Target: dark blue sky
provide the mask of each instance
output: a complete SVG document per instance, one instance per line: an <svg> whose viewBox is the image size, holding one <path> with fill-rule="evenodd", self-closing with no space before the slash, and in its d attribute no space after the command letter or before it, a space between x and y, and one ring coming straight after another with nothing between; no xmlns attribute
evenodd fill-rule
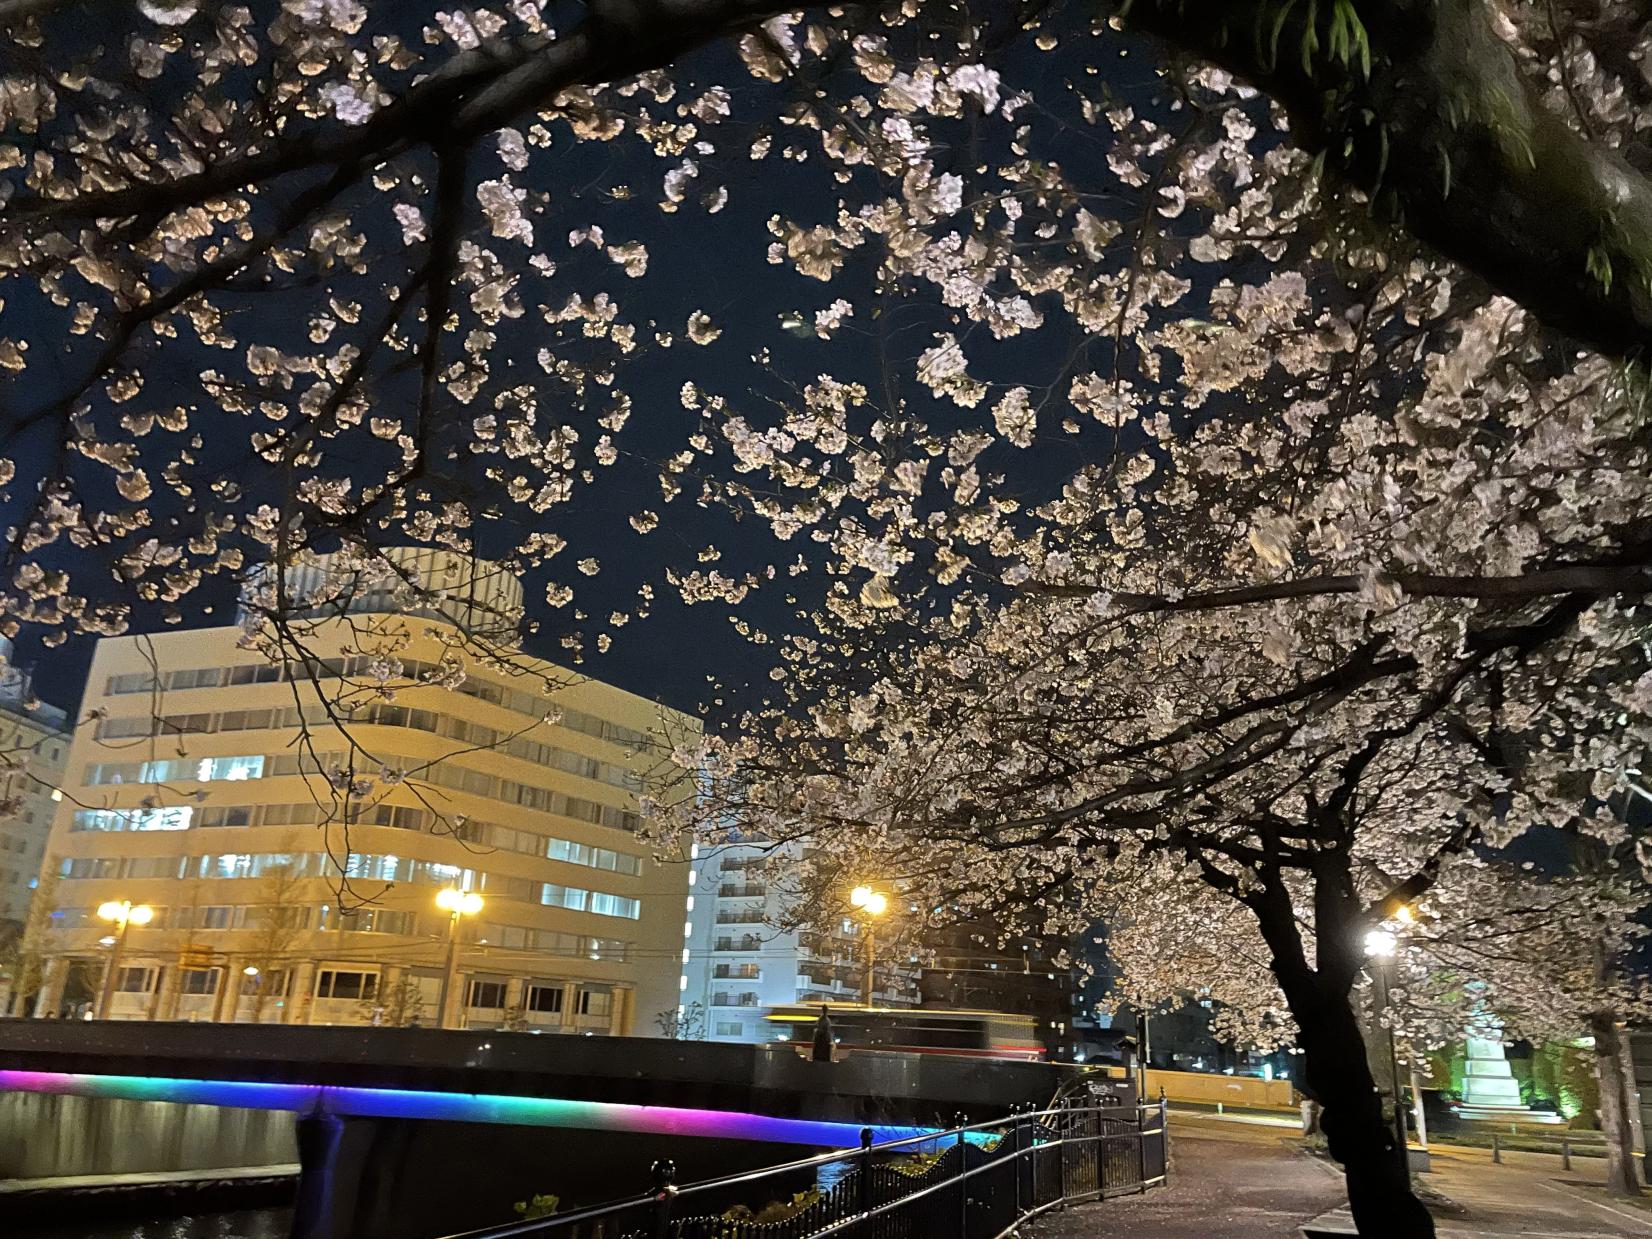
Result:
<svg viewBox="0 0 1652 1239"><path fill-rule="evenodd" d="M559 639L566 626L586 629L589 654L580 670L679 708L716 707L707 678L730 687L722 709L761 699L777 647L751 645L735 632L731 616L772 634L795 628L797 611L825 588L820 551L806 536L778 545L759 519L734 520L695 506L692 491L662 506L654 461L678 449L697 418L682 408L678 391L688 379L724 396L754 423L774 414L772 399L824 372L880 390L879 345L905 374L939 330L967 333L926 289L910 300L880 305L875 290L876 246L864 246L829 286L768 263L768 219L782 213L804 222L830 220L838 195L865 201L864 187L844 191L820 160L751 162L738 144L703 162L702 184L729 186L727 210L659 212L659 178L670 165L630 138L611 143L575 143L562 130L532 186L550 193L549 207L535 222L547 251L569 270L568 292L612 291L628 320L677 334L677 344L621 368L618 382L635 400L630 423L618 439L625 458L544 520L571 545L552 565L559 578L575 582L586 622L544 606L544 577L526 581L529 613L545 626L525 644L531 652L565 663ZM1052 113L1077 107L1065 83L1080 56L1107 63L1112 88L1142 101L1157 81L1147 57L1121 62L1110 35L1044 56L1023 40L996 61L1010 87L1033 90ZM86 366L90 341L65 336L60 312L13 298L7 332L30 339L32 357L51 361L0 389L0 407L11 420L50 401L43 379L66 380ZM1044 328L1001 343L970 336L971 372L986 380L1035 386L1051 381L1083 339L1063 314L1054 313ZM994 448L982 463L1011 469L1028 494L1048 492L1081 462L1111 449L1104 432L1067 437L1047 418L1044 440L1031 452ZM682 605L663 570L714 567L735 577L801 556L812 571L756 590L734 611L722 604ZM27 629L18 641L20 661L34 664L41 696L70 709L76 704L94 642L79 636L50 651ZM234 477L256 494L262 472L246 455L247 418L204 407L196 415L203 471ZM713 48L683 66L682 79L724 82L736 90L736 114L770 122L780 101L778 89L753 81L725 50ZM641 240L651 252L648 275L634 282L587 250L575 255L563 247L568 230L596 223L615 241ZM222 357L180 338L145 361L145 401L163 404L171 374L185 384ZM1117 188L1094 133L1051 126L1052 150L1070 175L1100 191ZM493 355L496 379L533 378L543 322L532 313L502 331ZM851 330L829 344L777 330L782 312L820 308L840 296L857 305ZM0 506L0 517L14 518L42 467L50 425L25 434L18 453L19 477ZM597 656L590 640L610 610L630 610L643 581L654 585L652 617L615 630L612 651ZM299 349L307 301L253 293L237 304L261 326L289 315ZM195 593L185 626L228 623L233 619L233 585L225 579ZM991 420L985 407L970 413L935 403L908 382L899 394L941 427ZM724 335L703 349L682 339L684 320L693 309L710 313ZM98 600L118 591L103 567L79 562L76 587ZM523 528L481 525L475 532L483 555L504 548ZM377 399L394 404L415 398L410 375L380 380ZM644 538L626 520L645 507L661 512L661 526ZM603 559L603 572L592 581L570 574L573 561L589 553ZM372 234L377 259L399 259L399 236ZM1112 355L1109 340L1091 340L1090 366L1103 369ZM778 128L776 139L818 148L818 135ZM134 630L163 628L158 611L139 609ZM698 564L698 551L714 543L724 554L716 564ZM157 522L177 509L157 490ZM54 547L40 557L47 564L70 562ZM451 409L465 424L477 409ZM767 367L752 358L769 349Z"/></svg>

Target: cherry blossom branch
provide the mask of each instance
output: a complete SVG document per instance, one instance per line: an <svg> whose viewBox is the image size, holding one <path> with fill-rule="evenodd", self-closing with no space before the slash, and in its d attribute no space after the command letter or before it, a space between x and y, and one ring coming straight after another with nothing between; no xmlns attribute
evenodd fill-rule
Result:
<svg viewBox="0 0 1652 1239"><path fill-rule="evenodd" d="M1110 591L1099 585L1052 583L1028 584L1026 590L1054 596L1080 598L1107 595L1114 604L1134 614L1210 611L1319 596L1361 594L1376 583L1394 586L1410 597L1474 599L1510 603L1577 593L1596 597L1643 596L1652 591L1652 544L1640 543L1630 550L1628 563L1566 565L1517 575L1475 576L1398 572L1370 576L1354 573L1314 576L1172 596Z"/></svg>
<svg viewBox="0 0 1652 1239"><path fill-rule="evenodd" d="M661 66L719 36L751 26L789 7L765 0L595 0L577 28L553 38L539 35L490 41L458 55L361 124L324 123L190 175L60 198L20 194L7 205L7 222L13 225L42 218L58 222L145 217L157 221L170 212L223 194L262 186L299 171L361 163L377 164L418 145L470 142L541 106L569 87L605 83Z"/></svg>
<svg viewBox="0 0 1652 1239"><path fill-rule="evenodd" d="M1385 214L1562 330L1607 353L1642 355L1652 341L1652 182L1615 151L1591 142L1543 104L1479 0L1376 0L1310 5L1254 0L1128 0L1115 6L1130 26L1217 62L1272 95L1290 112L1295 139L1376 199Z"/></svg>

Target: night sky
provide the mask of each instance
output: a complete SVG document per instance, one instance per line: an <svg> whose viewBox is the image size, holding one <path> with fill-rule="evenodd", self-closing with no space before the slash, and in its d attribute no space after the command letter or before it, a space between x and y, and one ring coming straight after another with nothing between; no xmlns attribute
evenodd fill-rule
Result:
<svg viewBox="0 0 1652 1239"><path fill-rule="evenodd" d="M843 192L819 160L753 162L733 147L704 162L703 185L727 184L730 203L721 213L659 211L659 179L670 164L631 141L579 144L559 134L554 176L535 183L550 199L534 223L544 250L569 269L568 291L613 293L628 320L677 334L675 345L622 365L619 382L635 399L631 422L618 438L623 459L545 520L571 544L551 567L577 588L576 604L595 620L634 606L639 583L654 583L653 615L614 631L612 650L600 656L589 639L602 626L546 607L543 578L525 580L528 611L545 629L524 643L529 652L566 664L559 624L586 629L588 655L579 670L675 707L719 717L763 699L777 647L749 644L732 627L735 618L772 635L797 627L799 609L819 597L826 584L819 548L802 536L780 545L761 521L696 508L692 491L662 506L654 461L679 447L697 422L678 399L685 380L726 396L754 424L773 416L773 401L824 373L865 382L877 400L882 390L879 348L908 376L937 331L953 330L968 344L972 374L993 383L1047 384L1076 355L1098 370L1111 360L1111 341L1083 337L1062 313L1052 314L1043 328L999 343L937 304L932 291L880 306L875 289L876 245L863 246L830 285L768 263L769 218L782 212L803 222L830 219ZM30 338L36 366L2 395L12 416L41 405L44 374L74 375L86 362L88 342L67 337L50 306L19 301L7 308L8 334ZM1034 450L989 449L982 466L1005 468L1028 495L1048 493L1082 463L1112 450L1104 430L1069 437L1046 415ZM1127 54L1106 35L1050 57L1018 42L998 63L1008 86L1034 90L1047 110L1074 104L1062 80L1073 73L1072 55L1102 61ZM95 641L76 636L54 651L27 629L18 640L18 661L34 667L41 697L72 710L77 702ZM734 609L719 603L685 607L664 579L665 568L715 568L737 577L773 563L781 573ZM246 457L247 419L203 408L194 416L205 440L203 462L257 491L260 469ZM612 241L640 239L651 251L647 276L631 281L606 260L580 261L563 240L569 230L599 223ZM737 95L736 110L773 88L753 81L724 48L712 48L685 64L681 77L726 83ZM145 400L159 402L171 367L189 376L222 357L185 339L173 341L146 370ZM850 329L830 343L780 328L782 314L799 309L807 316L841 296L857 306ZM493 364L532 373L545 325L531 310L500 336ZM1116 184L1105 165L1105 143L1082 134L1059 148L1068 172L1103 192ZM18 479L0 503L0 516L13 517L31 493L45 439L39 430L17 443ZM232 623L235 586L222 579L195 593L184 626ZM1114 90L1142 100L1157 79L1136 42L1137 59L1114 60L1108 79ZM908 380L897 395L944 428L966 417L991 424L986 405L970 414L938 404ZM245 315L292 315L297 349L308 301L285 306L275 294L254 294L242 300ZM693 310L709 312L724 334L707 348L687 343L682 325ZM520 529L482 526L475 530L481 554L510 545ZM646 537L633 532L625 518L646 507L660 511L661 525ZM380 401L412 400L411 377L378 384ZM598 554L605 567L594 581L571 575L572 563L585 554ZM109 570L77 565L76 588L99 598L97 583ZM158 611L138 611L133 631L165 628ZM818 148L818 135L781 130L776 138ZM697 563L699 551L714 543L724 554L716 563ZM797 578L783 572L800 555L810 570ZM400 238L370 234L389 256ZM67 562L54 547L40 557L49 566ZM158 524L168 499L157 487ZM466 422L477 409L455 409Z"/></svg>

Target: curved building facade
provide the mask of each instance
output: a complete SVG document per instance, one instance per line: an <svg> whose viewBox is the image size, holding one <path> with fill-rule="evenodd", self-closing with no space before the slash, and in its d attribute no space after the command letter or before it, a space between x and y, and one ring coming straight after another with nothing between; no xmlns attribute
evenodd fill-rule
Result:
<svg viewBox="0 0 1652 1239"><path fill-rule="evenodd" d="M231 627L102 640L95 655L83 709L102 713L74 739L47 863L58 875L51 956L36 1013L74 1015L105 1007L110 1018L511 1027L563 1033L652 1034L657 1014L677 1008L690 878L687 865L658 860L639 835L639 791L663 746L700 724L635 695L527 657L469 656L464 635L520 606L520 587L434 552L427 562L409 552L403 567L463 584L417 608L399 588L366 588L335 618L320 611L306 627L307 661L271 666ZM110 901L150 908L147 924L130 923L122 938L97 910ZM289 589L322 583L333 598L327 565L310 565L289 575ZM456 917L437 902L444 889L478 896L481 906ZM114 953L118 962L105 999L104 973Z"/></svg>

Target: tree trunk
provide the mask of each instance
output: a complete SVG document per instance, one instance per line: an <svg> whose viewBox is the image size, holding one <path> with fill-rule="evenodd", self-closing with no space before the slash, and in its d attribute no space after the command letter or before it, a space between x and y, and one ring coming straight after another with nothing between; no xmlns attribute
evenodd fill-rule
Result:
<svg viewBox="0 0 1652 1239"><path fill-rule="evenodd" d="M1634 1143L1630 1112L1632 1091L1625 1071L1615 1011L1603 1009L1590 1013L1589 1025L1594 1043L1595 1064L1599 1088L1601 1123L1606 1140L1607 1186L1615 1195L1638 1196L1641 1192L1634 1154Z"/></svg>
<svg viewBox="0 0 1652 1239"><path fill-rule="evenodd" d="M1343 1167L1351 1212L1358 1234L1376 1239L1435 1239L1433 1219L1412 1190L1408 1164L1383 1113L1382 1100L1370 1070L1364 1038L1350 996L1359 965L1363 927L1344 849L1316 857L1314 892L1316 931L1316 968L1306 962L1293 900L1276 872L1265 875L1261 888L1246 896L1271 955L1270 965L1299 1028L1307 1088L1321 1106L1320 1122L1331 1156Z"/></svg>
<svg viewBox="0 0 1652 1239"><path fill-rule="evenodd" d="M1286 991L1300 1028L1307 1082L1322 1106L1320 1122L1331 1156L1343 1166L1352 1216L1360 1235L1396 1239L1431 1239L1436 1234L1432 1218L1412 1190L1409 1174L1391 1124L1385 1119L1381 1099L1368 1065L1364 1041L1349 996L1322 991L1303 998L1306 1009L1298 1009L1298 998Z"/></svg>

